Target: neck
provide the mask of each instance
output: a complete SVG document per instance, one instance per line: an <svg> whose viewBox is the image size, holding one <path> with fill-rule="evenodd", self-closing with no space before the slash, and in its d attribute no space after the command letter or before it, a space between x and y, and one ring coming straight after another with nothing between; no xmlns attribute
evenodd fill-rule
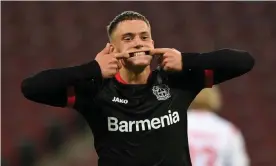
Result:
<svg viewBox="0 0 276 166"><path fill-rule="evenodd" d="M150 73L150 66L146 67L143 71L139 72L137 72L131 71L125 68L124 67L120 69L120 75L123 80L129 84L146 84Z"/></svg>

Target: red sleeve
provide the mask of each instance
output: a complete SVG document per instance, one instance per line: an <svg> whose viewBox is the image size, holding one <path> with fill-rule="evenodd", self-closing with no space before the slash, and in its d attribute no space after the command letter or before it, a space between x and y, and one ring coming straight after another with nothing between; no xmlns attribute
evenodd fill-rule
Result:
<svg viewBox="0 0 276 166"><path fill-rule="evenodd" d="M208 88L212 88L212 87L214 83L214 75L212 70L204 70L205 74L205 87Z"/></svg>

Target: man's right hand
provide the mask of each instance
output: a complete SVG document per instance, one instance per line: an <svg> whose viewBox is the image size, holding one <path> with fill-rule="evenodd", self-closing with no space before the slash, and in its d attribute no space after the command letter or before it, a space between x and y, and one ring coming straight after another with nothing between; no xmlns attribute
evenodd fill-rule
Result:
<svg viewBox="0 0 276 166"><path fill-rule="evenodd" d="M106 47L100 52L97 55L95 59L98 63L101 69L101 71L103 78L110 78L114 76L119 70L121 67L120 62L119 64L119 59L125 58L129 58L129 54L127 53L111 53L110 50L111 47L109 43L107 43Z"/></svg>

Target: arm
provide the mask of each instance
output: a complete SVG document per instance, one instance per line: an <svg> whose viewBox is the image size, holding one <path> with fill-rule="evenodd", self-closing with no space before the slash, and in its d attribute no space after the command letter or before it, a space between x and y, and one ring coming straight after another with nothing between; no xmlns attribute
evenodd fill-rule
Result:
<svg viewBox="0 0 276 166"><path fill-rule="evenodd" d="M226 166L249 166L250 164L250 159L246 149L245 142L241 132L240 131L236 131L236 132L231 134L229 137L229 141L227 144L226 154L224 156L224 162Z"/></svg>
<svg viewBox="0 0 276 166"><path fill-rule="evenodd" d="M183 71L188 78L192 84L199 84L204 87L208 86L212 86L212 85L221 83L225 81L242 75L248 72L253 68L254 64L254 60L252 56L247 52L237 50L229 49L221 49L221 50L205 53L182 53L182 63Z"/></svg>
<svg viewBox="0 0 276 166"><path fill-rule="evenodd" d="M92 62L78 66L56 69L51 69L43 71L31 77L27 78L23 80L21 86L21 90L24 96L28 99L32 101L53 106L64 107L73 102L74 98L67 98L74 93L80 92L82 88L81 84L91 81L92 86L96 86L101 83L102 79L101 70L98 63L94 60ZM94 80L92 83L92 79Z"/></svg>

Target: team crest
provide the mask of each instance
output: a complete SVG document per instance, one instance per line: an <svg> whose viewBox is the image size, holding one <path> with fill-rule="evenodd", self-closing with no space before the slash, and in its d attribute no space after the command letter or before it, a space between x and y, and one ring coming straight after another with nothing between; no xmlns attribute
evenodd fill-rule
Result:
<svg viewBox="0 0 276 166"><path fill-rule="evenodd" d="M171 97L170 92L170 88L166 85L162 84L162 85L153 86L152 90L154 95L156 96L157 100L166 100L170 98Z"/></svg>

